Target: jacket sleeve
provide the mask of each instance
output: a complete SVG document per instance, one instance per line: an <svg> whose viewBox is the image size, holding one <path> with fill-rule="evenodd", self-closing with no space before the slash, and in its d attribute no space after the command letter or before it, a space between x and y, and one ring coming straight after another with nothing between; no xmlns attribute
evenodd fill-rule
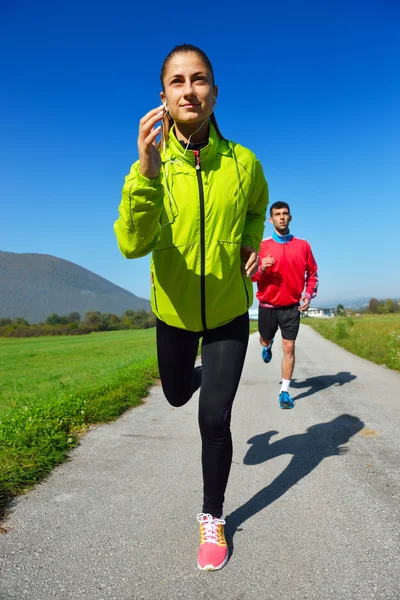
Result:
<svg viewBox="0 0 400 600"><path fill-rule="evenodd" d="M242 245L247 245L259 250L260 245L263 235L266 216L266 212L268 204L268 185L265 179L261 164L257 159L254 174L254 183L248 205L245 223L242 236Z"/></svg>
<svg viewBox="0 0 400 600"><path fill-rule="evenodd" d="M316 297L318 288L318 281L317 264L315 260L310 246L308 246L307 258L306 267L306 291L305 296L311 300L311 299Z"/></svg>
<svg viewBox="0 0 400 600"><path fill-rule="evenodd" d="M128 258L138 258L146 255L155 249L160 232L160 217L163 205L163 198L164 192L160 173L156 178L150 179L141 175L139 160L132 165L130 174L126 177L122 192L122 198L119 208L119 219L113 224L119 248L122 254Z"/></svg>
<svg viewBox="0 0 400 600"><path fill-rule="evenodd" d="M260 267L259 267L255 274L251 277L252 281L253 282L257 282L261 280L264 274Z"/></svg>

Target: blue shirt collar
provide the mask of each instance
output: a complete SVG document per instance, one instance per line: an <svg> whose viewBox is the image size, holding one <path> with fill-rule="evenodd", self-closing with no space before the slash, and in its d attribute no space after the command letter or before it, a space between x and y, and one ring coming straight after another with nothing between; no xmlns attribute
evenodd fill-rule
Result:
<svg viewBox="0 0 400 600"><path fill-rule="evenodd" d="M277 243L284 244L291 241L292 240L294 236L288 232L288 234L281 236L276 233L276 231L274 231L272 236L273 240L277 242Z"/></svg>

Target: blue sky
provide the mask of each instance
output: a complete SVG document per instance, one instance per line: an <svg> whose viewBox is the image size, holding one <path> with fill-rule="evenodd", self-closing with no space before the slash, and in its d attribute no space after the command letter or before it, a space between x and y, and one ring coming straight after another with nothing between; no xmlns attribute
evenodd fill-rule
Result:
<svg viewBox="0 0 400 600"><path fill-rule="evenodd" d="M148 257L130 262L119 254L112 226L117 217L123 179L138 156L136 142L139 118L159 104L159 71L164 57L176 44L193 43L206 51L212 61L219 90L216 116L224 136L251 148L261 160L270 189L270 201L287 200L293 216L292 233L310 241L320 269L320 303L364 296L400 297L399 239L400 195L399 166L400 44L399 40L400 6L397 0L351 0L326 3L319 0L243 3L235 9L232 2L171 3L126 1L53 3L48 0L2 0L0 7L0 196L1 205L0 251L48 253L76 263L137 294L149 298ZM265 235L271 231L267 221Z"/></svg>

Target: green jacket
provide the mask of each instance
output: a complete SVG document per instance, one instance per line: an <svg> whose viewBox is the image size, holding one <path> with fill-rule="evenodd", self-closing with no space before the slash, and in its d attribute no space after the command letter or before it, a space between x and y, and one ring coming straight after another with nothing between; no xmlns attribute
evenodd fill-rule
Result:
<svg viewBox="0 0 400 600"><path fill-rule="evenodd" d="M114 226L120 250L128 258L138 258L152 252L151 269L151 302L154 313L169 325L197 332L218 327L245 313L253 301L252 280L244 275L240 251L242 245L252 246L258 250L263 234L268 202L268 188L260 163L251 151L233 142L219 139L214 128L210 123L209 144L197 153L189 150L185 152L171 129L165 151L162 155L163 167L156 179L149 179L141 175L139 161L133 164L130 173L125 179L119 211L120 215Z"/></svg>

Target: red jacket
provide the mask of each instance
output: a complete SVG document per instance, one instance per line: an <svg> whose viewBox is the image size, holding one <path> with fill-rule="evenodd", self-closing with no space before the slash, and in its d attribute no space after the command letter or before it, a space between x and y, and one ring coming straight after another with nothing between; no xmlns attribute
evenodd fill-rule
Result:
<svg viewBox="0 0 400 600"><path fill-rule="evenodd" d="M273 236L262 241L259 254L260 268L251 279L257 282L258 289L257 297L261 305L276 307L285 306L298 303L302 299L304 287L306 289L305 296L310 299L315 297L317 293L318 282L317 265L308 242L288 234L284 236L280 236L274 232ZM274 265L267 267L265 271L261 271L261 259L270 255L275 259Z"/></svg>

